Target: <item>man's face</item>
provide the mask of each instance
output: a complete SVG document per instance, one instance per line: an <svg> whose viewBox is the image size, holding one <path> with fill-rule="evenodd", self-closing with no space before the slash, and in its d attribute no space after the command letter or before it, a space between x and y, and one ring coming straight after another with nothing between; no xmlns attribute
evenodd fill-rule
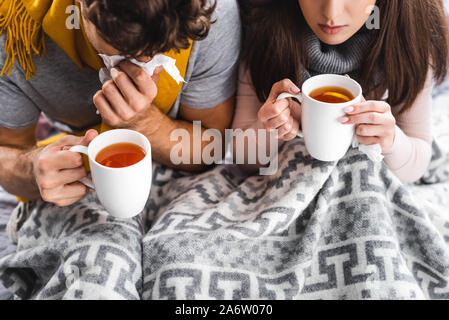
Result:
<svg viewBox="0 0 449 320"><path fill-rule="evenodd" d="M119 51L114 48L104 41L98 34L96 28L93 23L92 23L86 18L84 13L88 10L85 6L84 1L80 0L76 0L80 3L81 9L81 16L83 23L84 29L87 37L89 41L93 47L98 53L107 55L111 56L120 54Z"/></svg>
<svg viewBox="0 0 449 320"><path fill-rule="evenodd" d="M89 41L95 50L100 54L111 56L116 55L120 55L120 52L106 42L100 37L94 24L87 19L85 14L84 14L87 10L83 0L76 0L80 3L81 9L81 16L83 23L84 29L87 37ZM140 57L136 59L142 62L147 62L152 59L149 57Z"/></svg>

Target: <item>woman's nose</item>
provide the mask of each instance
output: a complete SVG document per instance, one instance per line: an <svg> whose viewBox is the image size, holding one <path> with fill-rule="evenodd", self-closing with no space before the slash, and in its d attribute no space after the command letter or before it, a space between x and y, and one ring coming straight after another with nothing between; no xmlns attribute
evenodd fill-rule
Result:
<svg viewBox="0 0 449 320"><path fill-rule="evenodd" d="M345 2L347 0L324 0L323 5L321 9L323 15L327 21L326 22L330 24L332 26L337 20L340 15L344 12Z"/></svg>

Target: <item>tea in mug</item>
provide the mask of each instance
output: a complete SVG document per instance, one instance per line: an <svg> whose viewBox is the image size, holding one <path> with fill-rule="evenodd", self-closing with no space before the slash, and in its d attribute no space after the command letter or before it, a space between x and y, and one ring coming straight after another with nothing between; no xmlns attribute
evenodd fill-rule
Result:
<svg viewBox="0 0 449 320"><path fill-rule="evenodd" d="M144 150L139 146L135 144L129 143L118 143L109 146L105 148L101 151L97 155L95 160L100 164L107 167L114 168L121 168L130 166L135 164L142 160L146 155Z"/></svg>
<svg viewBox="0 0 449 320"><path fill-rule="evenodd" d="M321 102L330 103L345 103L350 101L355 98L352 93L345 89L338 87L323 87L315 90L310 93L309 96L314 99Z"/></svg>

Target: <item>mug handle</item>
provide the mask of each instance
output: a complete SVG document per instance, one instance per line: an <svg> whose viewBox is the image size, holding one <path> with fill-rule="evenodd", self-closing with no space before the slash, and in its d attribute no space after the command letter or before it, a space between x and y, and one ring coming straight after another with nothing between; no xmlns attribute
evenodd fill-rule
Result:
<svg viewBox="0 0 449 320"><path fill-rule="evenodd" d="M88 147L79 145L78 146L74 146L69 149L69 151L83 154L88 155ZM92 189L95 189L92 179L86 177L81 179L78 181L82 183L86 186Z"/></svg>
<svg viewBox="0 0 449 320"><path fill-rule="evenodd" d="M290 98L294 98L298 100L302 105L303 103L303 97L302 93L300 93L296 95L288 93L282 93L277 97L276 101L283 99ZM304 136L301 130L298 134L298 137L303 138Z"/></svg>

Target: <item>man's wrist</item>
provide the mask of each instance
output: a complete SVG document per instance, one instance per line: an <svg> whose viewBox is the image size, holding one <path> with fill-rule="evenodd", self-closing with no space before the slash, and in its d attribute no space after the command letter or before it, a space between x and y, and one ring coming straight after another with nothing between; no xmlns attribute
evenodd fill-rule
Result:
<svg viewBox="0 0 449 320"><path fill-rule="evenodd" d="M149 139L160 131L162 125L167 124L167 120L171 120L153 104L150 107L148 112L145 112L145 114L133 124L128 128L142 133L148 137Z"/></svg>
<svg viewBox="0 0 449 320"><path fill-rule="evenodd" d="M36 179L36 166L39 155L43 148L41 147L34 147L21 155L23 162L24 169L31 178L31 182L33 186L37 190L39 190L38 185Z"/></svg>
<svg viewBox="0 0 449 320"><path fill-rule="evenodd" d="M40 195L39 189L37 185L35 171L34 169L36 160L42 147L40 148L33 146L35 147L11 149L5 152L6 158L4 161L5 169L0 176L2 186L7 192L31 200L38 199ZM15 160L11 160L13 156Z"/></svg>

